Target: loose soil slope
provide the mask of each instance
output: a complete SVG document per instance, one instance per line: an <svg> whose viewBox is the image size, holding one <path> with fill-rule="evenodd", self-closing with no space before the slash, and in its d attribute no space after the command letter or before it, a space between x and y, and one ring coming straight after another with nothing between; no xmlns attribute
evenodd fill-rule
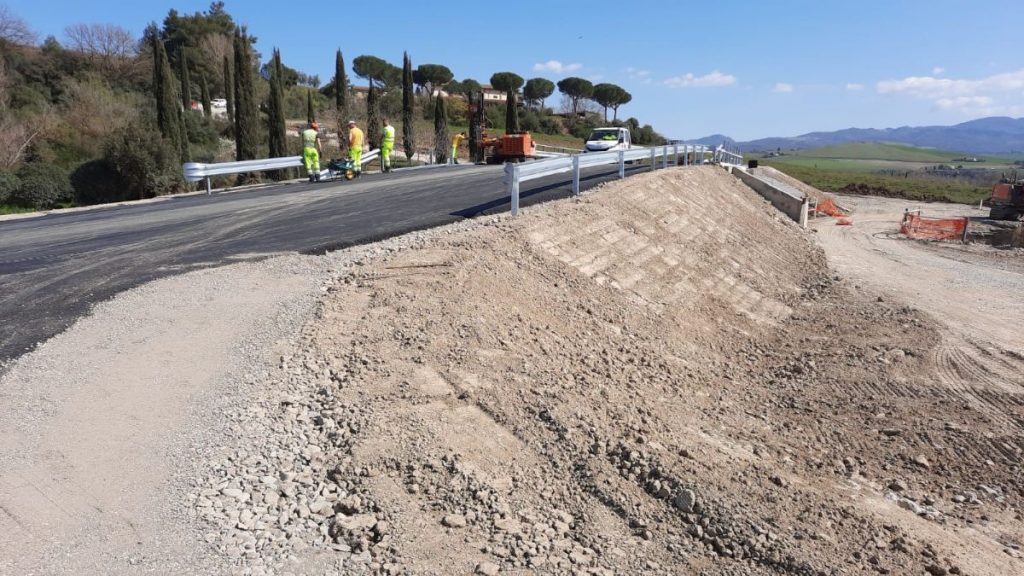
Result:
<svg viewBox="0 0 1024 576"><path fill-rule="evenodd" d="M210 538L248 571L431 573L669 573L746 574L924 573L1009 574L1024 571L1016 552L1021 540L1021 391L1003 390L1005 413L999 420L934 377L933 351L941 342L934 322L908 306L880 301L832 277L809 237L726 173L711 167L667 170L611 184L577 202L559 202L366 261L338 276L293 353L281 358L281 397L258 408L268 423L259 444L234 454L210 476L195 509L221 530Z"/></svg>

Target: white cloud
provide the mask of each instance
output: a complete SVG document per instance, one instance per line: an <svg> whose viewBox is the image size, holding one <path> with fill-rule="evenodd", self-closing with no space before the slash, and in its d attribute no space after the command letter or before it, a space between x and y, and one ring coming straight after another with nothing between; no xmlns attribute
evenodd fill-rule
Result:
<svg viewBox="0 0 1024 576"><path fill-rule="evenodd" d="M556 60L550 60L543 63L538 63L533 66L534 71L546 71L558 74L573 72L583 67L580 63L564 64Z"/></svg>
<svg viewBox="0 0 1024 576"><path fill-rule="evenodd" d="M697 77L691 73L666 79L663 83L668 86L675 88L697 88L720 87L730 86L736 84L737 80L735 76L728 74L724 74L717 70L715 70L710 73L703 76Z"/></svg>
<svg viewBox="0 0 1024 576"><path fill-rule="evenodd" d="M846 85L846 89L852 91L857 91L862 90L866 87L862 84L858 83L849 83L847 84Z"/></svg>
<svg viewBox="0 0 1024 576"><path fill-rule="evenodd" d="M793 93L794 89L793 85L787 83L783 83L779 82L773 87L772 92L779 93Z"/></svg>
<svg viewBox="0 0 1024 576"><path fill-rule="evenodd" d="M1017 71L997 74L979 79L953 79L928 76L881 81L876 88L879 94L904 95L930 101L939 109L958 111L968 114L997 115L1019 115L1024 108L1020 103L1019 97L1024 88L1024 68Z"/></svg>
<svg viewBox="0 0 1024 576"><path fill-rule="evenodd" d="M648 70L644 70L632 67L626 67L625 72L630 80L646 84L652 84L651 72Z"/></svg>
<svg viewBox="0 0 1024 576"><path fill-rule="evenodd" d="M932 71L932 76L937 76L943 74L946 70L942 67L934 67Z"/></svg>
<svg viewBox="0 0 1024 576"><path fill-rule="evenodd" d="M991 98L986 96L963 96L952 98L941 98L935 102L938 107L947 110L959 110L967 108L980 108L991 107L995 101Z"/></svg>
<svg viewBox="0 0 1024 576"><path fill-rule="evenodd" d="M879 82L877 88L879 93L886 94L896 94L903 93L926 98L946 98L958 96L969 96L984 93L1019 91L1024 89L1024 68L1018 71L998 74L977 80L955 80L946 78L924 77L910 77L899 80L889 80Z"/></svg>

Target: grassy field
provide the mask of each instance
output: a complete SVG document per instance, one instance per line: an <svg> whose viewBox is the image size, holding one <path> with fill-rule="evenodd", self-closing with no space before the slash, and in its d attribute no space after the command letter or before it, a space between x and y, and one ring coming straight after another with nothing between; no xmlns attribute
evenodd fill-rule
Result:
<svg viewBox="0 0 1024 576"><path fill-rule="evenodd" d="M990 196L992 185L984 182L990 173L994 182L1003 170L1011 169L1014 159L994 156L980 157L984 162L965 162L955 160L973 155L897 144L869 143L858 143L831 146L807 150L788 151L777 157L763 158L761 153L747 153L744 159L757 159L759 163L771 166L826 192L876 195L902 198L963 203L975 203ZM939 164L961 165L979 175L978 170L983 170L981 178L947 178L925 172L924 168Z"/></svg>
<svg viewBox="0 0 1024 576"><path fill-rule="evenodd" d="M825 192L874 195L932 201L940 201L972 204L990 196L991 188L986 186L978 186L954 180L946 180L917 176L904 177L876 174L871 172L809 167L801 164L782 161L760 159L759 163L773 167Z"/></svg>
<svg viewBox="0 0 1024 576"><path fill-rule="evenodd" d="M995 156L979 156L952 151L948 151L897 144L875 143L852 143L805 150L787 151L782 158L851 160L868 160L891 161L931 164L961 164L965 166L982 168L988 165L1010 165L1014 159ZM963 162L955 159L975 157L984 162Z"/></svg>

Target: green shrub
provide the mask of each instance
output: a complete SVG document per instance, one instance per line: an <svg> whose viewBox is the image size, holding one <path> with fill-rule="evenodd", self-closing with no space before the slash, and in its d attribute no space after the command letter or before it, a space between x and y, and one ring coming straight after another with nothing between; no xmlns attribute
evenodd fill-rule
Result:
<svg viewBox="0 0 1024 576"><path fill-rule="evenodd" d="M520 110L519 115L520 129L529 132L538 132L540 129L540 119L538 114L534 111L530 109Z"/></svg>
<svg viewBox="0 0 1024 576"><path fill-rule="evenodd" d="M582 140L586 140L586 139L595 127L595 125L590 120L575 122L571 129L571 133L573 136Z"/></svg>
<svg viewBox="0 0 1024 576"><path fill-rule="evenodd" d="M0 205L7 204L20 186L20 180L14 173L4 171L0 173Z"/></svg>
<svg viewBox="0 0 1024 576"><path fill-rule="evenodd" d="M199 113L189 111L185 116L185 122L190 148L191 160L199 162L214 162L220 147L219 133L216 124L211 120Z"/></svg>
<svg viewBox="0 0 1024 576"><path fill-rule="evenodd" d="M116 173L124 189L123 199L140 199L170 194L181 190L183 186L182 168L177 150L155 130L148 130L132 125L118 135L114 135L105 148L104 158Z"/></svg>
<svg viewBox="0 0 1024 576"><path fill-rule="evenodd" d="M563 133L563 128L561 123L558 118L550 115L541 115L539 123L539 132L550 135L559 135Z"/></svg>
<svg viewBox="0 0 1024 576"><path fill-rule="evenodd" d="M17 175L20 181L20 185L10 199L13 204L27 208L48 209L71 200L71 187L67 171L50 163L32 162L23 165L19 170Z"/></svg>
<svg viewBox="0 0 1024 576"><path fill-rule="evenodd" d="M72 173L70 178L76 203L82 205L89 205L122 201L128 198L126 194L127 190L115 168L109 160L103 158L83 163Z"/></svg>
<svg viewBox="0 0 1024 576"><path fill-rule="evenodd" d="M505 105L485 105L485 119L486 127L493 131L504 130L506 126L506 109Z"/></svg>
<svg viewBox="0 0 1024 576"><path fill-rule="evenodd" d="M664 137L655 131L652 126L648 124L641 127L635 127L627 122L631 132L631 139L633 144L645 146L660 145L665 142Z"/></svg>

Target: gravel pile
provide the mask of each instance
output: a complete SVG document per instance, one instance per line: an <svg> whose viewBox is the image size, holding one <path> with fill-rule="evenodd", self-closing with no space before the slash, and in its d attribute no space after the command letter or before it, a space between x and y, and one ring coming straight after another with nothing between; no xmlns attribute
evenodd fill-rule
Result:
<svg viewBox="0 0 1024 576"><path fill-rule="evenodd" d="M972 405L949 403L957 392L933 385L931 353L940 341L934 322L910 306L888 302L833 275L806 235L724 174L711 169L670 171L607 186L581 200L529 209L521 219L495 218L330 255L314 320L281 349L276 367L251 378L259 400L227 414L236 440L191 494L193 510L209 527L207 540L243 574L377 573L724 574L996 574L1016 571L1019 540L1003 530L1020 522L1014 432L990 422ZM972 441L974 452L956 460L949 453Z"/></svg>

